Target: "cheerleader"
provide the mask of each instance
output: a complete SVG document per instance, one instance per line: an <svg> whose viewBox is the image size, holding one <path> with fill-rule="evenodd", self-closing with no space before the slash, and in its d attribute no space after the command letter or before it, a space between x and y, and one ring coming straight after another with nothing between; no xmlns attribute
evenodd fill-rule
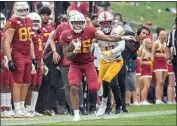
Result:
<svg viewBox="0 0 177 126"><path fill-rule="evenodd" d="M136 104L139 104L140 102L140 98L141 100L140 95L140 91L142 87L141 86L141 69L140 58L142 51L144 47L144 44L141 43L141 45L137 52L135 53L137 53L136 66L136 92L137 100Z"/></svg>
<svg viewBox="0 0 177 126"><path fill-rule="evenodd" d="M158 38L155 42L152 48L153 62L153 72L155 73L156 85L155 95L156 99L156 104L163 104L162 100L163 92L164 83L167 75L167 65L166 54L165 50L166 44L165 42L167 38L167 34L165 30L163 29L162 28L159 32L159 34Z"/></svg>
<svg viewBox="0 0 177 126"><path fill-rule="evenodd" d="M149 104L151 103L147 102L147 98L149 87L150 89L150 84L152 76L152 55L151 51L152 47L152 42L150 38L146 38L148 39L144 39L143 43L144 41L145 45L142 52L140 60L141 66L141 71L142 85L143 87L141 91L141 101L142 103L140 104L145 105L151 105Z"/></svg>

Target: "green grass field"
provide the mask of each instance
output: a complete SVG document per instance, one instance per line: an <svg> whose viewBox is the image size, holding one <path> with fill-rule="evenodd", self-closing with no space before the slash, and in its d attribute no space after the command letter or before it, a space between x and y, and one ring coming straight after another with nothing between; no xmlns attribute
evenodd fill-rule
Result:
<svg viewBox="0 0 177 126"><path fill-rule="evenodd" d="M77 122L73 122L71 121L73 117L73 116L68 115L48 116L38 117L28 118L24 118L18 119L20 118L2 119L1 121L1 125L176 125L176 104L174 105L170 105L164 104L166 105L160 105L140 106L130 106L129 109L130 112L128 113L122 113L119 115L112 114L110 115L105 115L101 118L97 119L95 115L93 115L81 116L82 121Z"/></svg>
<svg viewBox="0 0 177 126"><path fill-rule="evenodd" d="M122 14L123 16L123 18L132 20L132 21L137 23L140 24L144 24L145 22L145 21L149 20L151 21L154 28L158 27L156 26L161 26L168 30L170 30L172 27L173 22L174 24L174 19L176 15L176 14L171 13L166 11L166 8L171 7L176 7L176 2L138 2L139 4L139 6L134 6L130 4L132 2L121 3L123 2L111 2L111 5L114 11L114 12L118 12ZM158 10L161 9L161 11L159 14ZM143 18L143 20L140 19Z"/></svg>

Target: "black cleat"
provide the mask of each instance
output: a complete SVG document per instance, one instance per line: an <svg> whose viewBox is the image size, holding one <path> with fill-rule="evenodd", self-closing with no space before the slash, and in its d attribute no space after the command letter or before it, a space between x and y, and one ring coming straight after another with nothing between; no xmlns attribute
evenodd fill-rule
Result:
<svg viewBox="0 0 177 126"><path fill-rule="evenodd" d="M123 112L128 113L128 109L125 107L126 108L122 108Z"/></svg>
<svg viewBox="0 0 177 126"><path fill-rule="evenodd" d="M88 115L88 114L87 110L83 107L79 107L79 109L83 116L84 115Z"/></svg>
<svg viewBox="0 0 177 126"><path fill-rule="evenodd" d="M119 108L115 110L115 114L119 114L123 111Z"/></svg>

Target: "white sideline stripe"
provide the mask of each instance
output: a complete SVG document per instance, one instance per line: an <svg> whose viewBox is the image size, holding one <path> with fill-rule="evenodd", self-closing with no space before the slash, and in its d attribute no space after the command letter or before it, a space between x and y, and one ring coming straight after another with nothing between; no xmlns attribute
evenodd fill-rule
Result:
<svg viewBox="0 0 177 126"><path fill-rule="evenodd" d="M6 119L8 118L4 119L2 117L1 121L1 125L21 125L38 124L52 123L63 122L67 122L65 121L69 122L72 121L73 117L74 116L64 115L61 115L57 116L51 116L53 117L49 116L38 117L26 118L14 118ZM165 111L165 110L163 111L159 111L151 112L153 111L147 112L136 112L126 113L122 113L118 115L114 114L108 115L104 115L103 117L99 118L96 117L96 115L93 115L81 116L81 120L88 120L103 119L107 119L124 118L137 117L150 116L163 115L167 115L176 114L176 110L171 110Z"/></svg>

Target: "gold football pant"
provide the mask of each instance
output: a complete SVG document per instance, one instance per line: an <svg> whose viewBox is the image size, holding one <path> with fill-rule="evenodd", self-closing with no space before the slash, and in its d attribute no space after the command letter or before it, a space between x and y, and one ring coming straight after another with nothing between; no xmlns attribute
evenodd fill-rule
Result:
<svg viewBox="0 0 177 126"><path fill-rule="evenodd" d="M110 83L112 80L118 73L121 69L123 65L123 59L115 60L116 61L107 62L101 58L100 61L99 77L99 81L101 84L103 80Z"/></svg>

